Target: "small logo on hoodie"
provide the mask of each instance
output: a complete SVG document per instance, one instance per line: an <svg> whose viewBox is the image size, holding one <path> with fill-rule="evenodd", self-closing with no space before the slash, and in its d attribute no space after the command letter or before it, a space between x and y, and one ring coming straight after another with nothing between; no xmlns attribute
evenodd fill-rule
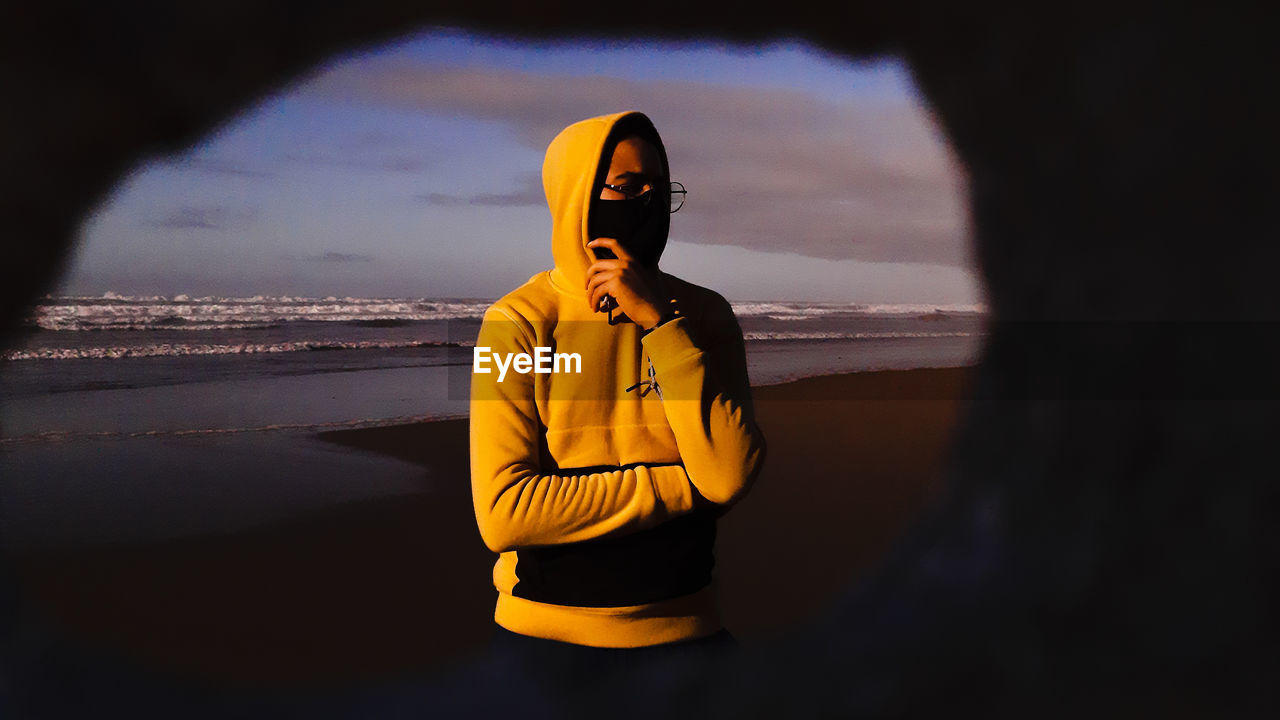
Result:
<svg viewBox="0 0 1280 720"><path fill-rule="evenodd" d="M489 366L490 361L496 366L498 374L497 382L503 382L509 369L521 374L544 374L561 373L580 374L582 361L579 353L555 353L551 347L535 346L533 355L525 353L493 353L490 347L476 346L473 355L473 374L488 374L494 371Z"/></svg>

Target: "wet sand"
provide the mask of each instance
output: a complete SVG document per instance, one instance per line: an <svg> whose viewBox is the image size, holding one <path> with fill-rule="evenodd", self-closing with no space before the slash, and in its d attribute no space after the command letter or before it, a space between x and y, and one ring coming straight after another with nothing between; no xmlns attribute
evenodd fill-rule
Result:
<svg viewBox="0 0 1280 720"><path fill-rule="evenodd" d="M382 454L422 465L425 478L421 494L349 502L256 530L154 543L29 551L11 557L24 595L71 642L203 685L224 688L321 688L373 682L439 668L482 649L490 634L494 594L489 575L494 557L481 543L470 507L466 420L322 433L320 438L357 452ZM744 645L764 641L817 616L864 574L904 532L938 490L937 475L971 370L959 369L859 372L754 388L757 415L768 442L767 466L749 496L720 521L717 574L726 623Z"/></svg>

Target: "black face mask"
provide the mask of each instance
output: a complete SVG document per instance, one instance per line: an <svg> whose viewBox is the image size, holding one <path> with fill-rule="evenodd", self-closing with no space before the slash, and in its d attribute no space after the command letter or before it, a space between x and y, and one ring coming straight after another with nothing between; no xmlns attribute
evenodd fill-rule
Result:
<svg viewBox="0 0 1280 720"><path fill-rule="evenodd" d="M590 208L589 225L590 239L609 237L616 239L639 263L655 268L665 247L669 230L669 214L664 206L656 200L647 204L643 198L618 200L595 200ZM595 249L598 259L612 258L614 254L606 249Z"/></svg>

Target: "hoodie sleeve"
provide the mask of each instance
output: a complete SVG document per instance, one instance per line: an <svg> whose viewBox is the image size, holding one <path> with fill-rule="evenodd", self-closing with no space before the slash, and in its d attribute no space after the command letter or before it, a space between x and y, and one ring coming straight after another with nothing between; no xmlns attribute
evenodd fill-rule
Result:
<svg viewBox="0 0 1280 720"><path fill-rule="evenodd" d="M500 384L495 373L472 373L470 444L473 505L482 539L493 552L502 552L526 547L576 542L619 533L630 533L651 527L693 510L694 496L687 472L679 465L641 465L577 474L545 473L540 465L541 425L535 405L533 375L510 372ZM495 308L486 313L476 344L495 353L533 353L533 344L514 320Z"/></svg>
<svg viewBox="0 0 1280 720"><path fill-rule="evenodd" d="M702 496L716 504L729 505L743 498L762 467L765 455L765 441L755 421L746 366L742 333L727 302L717 295L709 307L696 336L691 335L690 317L683 317L664 323L646 335L642 341L654 367L655 378L662 393L663 406L691 482Z"/></svg>

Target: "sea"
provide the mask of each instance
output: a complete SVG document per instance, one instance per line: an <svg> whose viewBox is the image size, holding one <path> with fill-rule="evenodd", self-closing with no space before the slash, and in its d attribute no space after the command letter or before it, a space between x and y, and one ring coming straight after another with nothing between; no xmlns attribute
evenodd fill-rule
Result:
<svg viewBox="0 0 1280 720"><path fill-rule="evenodd" d="M0 549L25 549L80 544L148 542L177 536L228 533L351 500L430 491L432 483L458 480L426 477L420 466L327 443L316 438L320 431L372 427L466 416L471 348L489 299L461 298L141 297L107 293L98 297L46 297L30 314L23 337L0 354ZM812 376L873 370L963 366L975 363L984 338L985 314L982 305L854 304L791 302L733 302L746 341L748 369L754 386Z"/></svg>

